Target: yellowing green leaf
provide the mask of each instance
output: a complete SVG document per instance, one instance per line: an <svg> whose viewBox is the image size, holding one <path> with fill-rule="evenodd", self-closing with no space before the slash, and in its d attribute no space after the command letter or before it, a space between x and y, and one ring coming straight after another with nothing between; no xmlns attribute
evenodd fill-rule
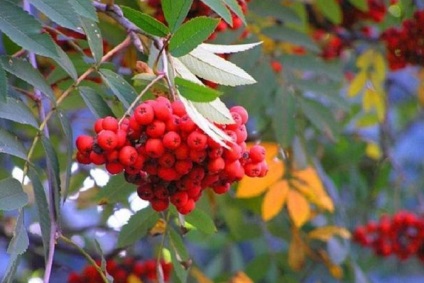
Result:
<svg viewBox="0 0 424 283"><path fill-rule="evenodd" d="M348 239L352 236L351 235L350 233L346 228L337 226L329 225L330 226L319 227L313 230L308 233L308 237L312 239L317 239L323 241L327 241L334 236L339 236L343 238Z"/></svg>
<svg viewBox="0 0 424 283"><path fill-rule="evenodd" d="M300 271L304 265L305 261L305 245L302 239L299 234L299 230L296 228L292 228L292 234L291 232L292 237L290 242L288 254L288 261L289 265L292 269L296 271Z"/></svg>
<svg viewBox="0 0 424 283"><path fill-rule="evenodd" d="M287 205L289 215L296 227L300 227L308 221L311 213L309 204L305 197L301 194L295 190L289 190L288 194Z"/></svg>
<svg viewBox="0 0 424 283"><path fill-rule="evenodd" d="M127 283L143 283L139 277L140 276L135 275L137 274L132 273L128 276L127 281Z"/></svg>
<svg viewBox="0 0 424 283"><path fill-rule="evenodd" d="M374 52L373 61L374 70L373 71L371 76L373 85L374 84L381 84L384 80L386 76L386 63L381 53L377 52Z"/></svg>
<svg viewBox="0 0 424 283"><path fill-rule="evenodd" d="M348 96L352 97L358 95L360 91L364 88L368 78L367 76L367 72L366 71L362 71L358 73L352 81L348 88Z"/></svg>
<svg viewBox="0 0 424 283"><path fill-rule="evenodd" d="M262 178L253 178L246 176L239 182L239 185L236 193L236 197L241 198L248 198L258 196L263 193L266 189L279 180L283 176L284 170L284 166L282 161L278 159L272 159L274 160L267 161L269 166L269 170L266 176Z"/></svg>
<svg viewBox="0 0 424 283"><path fill-rule="evenodd" d="M206 276L200 269L195 266L194 266L190 268L190 275L197 281L195 282L202 283L213 283L213 281Z"/></svg>
<svg viewBox="0 0 424 283"><path fill-rule="evenodd" d="M363 70L364 70L368 69L371 65L373 60L374 52L374 51L370 49L368 50L359 56L356 62L357 67Z"/></svg>
<svg viewBox="0 0 424 283"><path fill-rule="evenodd" d="M385 113L386 109L384 95L384 93L379 92L374 89L368 88L367 88L364 93L363 102L362 100L363 107L365 111L370 111L370 110L375 108L378 119L380 122L384 120Z"/></svg>
<svg viewBox="0 0 424 283"><path fill-rule="evenodd" d="M381 158L382 154L381 150L379 145L375 143L368 143L366 147L366 155L371 158L376 160L380 158Z"/></svg>
<svg viewBox="0 0 424 283"><path fill-rule="evenodd" d="M248 275L241 271L239 271L231 278L229 282L232 283L254 283L254 282Z"/></svg>
<svg viewBox="0 0 424 283"><path fill-rule="evenodd" d="M272 185L266 193L262 205L262 217L264 221L268 221L273 218L282 210L284 205L286 201L289 190L289 183L285 180L281 180L276 183Z"/></svg>

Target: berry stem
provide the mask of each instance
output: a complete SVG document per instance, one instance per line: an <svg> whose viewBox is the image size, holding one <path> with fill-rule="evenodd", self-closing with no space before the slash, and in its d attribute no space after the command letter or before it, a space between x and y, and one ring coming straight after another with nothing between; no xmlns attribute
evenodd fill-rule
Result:
<svg viewBox="0 0 424 283"><path fill-rule="evenodd" d="M157 82L165 77L165 75L163 74L159 74L156 78L151 81L141 92L132 103L124 114L121 118L118 123L121 124L124 119L128 116L139 101L146 92Z"/></svg>

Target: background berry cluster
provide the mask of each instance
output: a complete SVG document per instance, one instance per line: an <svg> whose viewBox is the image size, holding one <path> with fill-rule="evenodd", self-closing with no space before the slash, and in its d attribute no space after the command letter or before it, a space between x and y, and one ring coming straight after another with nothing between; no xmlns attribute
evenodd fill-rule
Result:
<svg viewBox="0 0 424 283"><path fill-rule="evenodd" d="M157 274L157 261L153 259L143 260L139 260L129 257L122 262L118 262L112 259L106 261L106 270L109 275L113 277L115 283L138 282L157 282L158 277ZM68 277L68 283L94 283L103 282L101 275L93 265L87 265L80 274L75 272L71 272ZM162 269L164 282L169 282L172 269L172 264L160 260L160 265ZM138 278L137 282L135 279L130 280L131 277ZM100 261L96 263L100 266Z"/></svg>
<svg viewBox="0 0 424 283"><path fill-rule="evenodd" d="M377 223L372 221L363 226L358 226L354 232L354 241L365 247L371 247L377 255L385 257L392 255L396 255L399 259L406 259L413 256L417 256L420 260L424 261L424 219L411 212L401 211L391 217L386 215L381 217Z"/></svg>
<svg viewBox="0 0 424 283"><path fill-rule="evenodd" d="M159 97L154 100L147 100L136 107L132 116L124 118L120 124L115 117L107 117L97 120L94 126L95 136L82 135L76 138L76 146L78 150L76 157L79 163L100 165L104 164L107 171L112 174L124 173L127 181L138 186L137 191L139 197L150 202L154 210L161 211L166 210L171 202L181 214L187 214L195 208L195 204L202 194L203 190L209 187L216 193L221 194L229 190L231 183L241 180L245 174L250 177L264 177L268 170L268 166L265 161L265 149L258 144L248 149L245 141L247 137L246 124L248 117L247 111L242 106L235 106L229 109L235 123L226 125L216 125L230 137L232 141L221 145L205 134L192 120L187 114L181 101L177 100L171 103L166 97Z"/></svg>

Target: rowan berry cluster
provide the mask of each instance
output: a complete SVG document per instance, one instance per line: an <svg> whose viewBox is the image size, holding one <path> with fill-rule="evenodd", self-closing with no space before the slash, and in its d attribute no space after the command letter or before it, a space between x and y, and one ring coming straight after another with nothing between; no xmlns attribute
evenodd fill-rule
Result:
<svg viewBox="0 0 424 283"><path fill-rule="evenodd" d="M395 70L403 68L408 64L424 66L424 11L416 11L412 19L405 20L400 28L392 28L388 29L381 35L381 39L385 42L387 49L387 53L390 69Z"/></svg>
<svg viewBox="0 0 424 283"><path fill-rule="evenodd" d="M194 0L192 5L186 18L187 21L195 17L204 16L213 17L217 16L215 12L208 6L201 1L197 0ZM232 25L230 25L222 19L218 25L215 31L210 37L209 39L212 40L215 38L218 32L223 32L229 28L230 29L235 30L240 29L243 25L243 21L235 14L231 11L232 19ZM161 0L148 0L147 2L150 7L154 9L154 17L160 21L165 23L165 19L161 5ZM243 13L246 14L248 9L247 4L250 0L237 0Z"/></svg>
<svg viewBox="0 0 424 283"><path fill-rule="evenodd" d="M157 261L153 259L145 260L136 260L133 258L127 258L122 262L120 263L114 260L107 260L106 265L106 270L109 275L113 277L115 283L138 282L157 282L158 277L157 274ZM83 269L81 273L71 272L68 277L68 283L97 283L103 281L100 274L93 265L88 265ZM162 261L160 263L163 273L164 282L169 282L173 264ZM96 263L100 266L100 262Z"/></svg>
<svg viewBox="0 0 424 283"><path fill-rule="evenodd" d="M390 217L386 215L380 218L379 222L370 222L363 226L359 226L355 229L353 239L355 241L363 246L372 248L376 254L383 257L387 257L391 255L395 255L400 259L406 259L414 255L424 261L424 220L411 212L401 211Z"/></svg>
<svg viewBox="0 0 424 283"><path fill-rule="evenodd" d="M165 96L143 102L134 109L133 115L127 117L119 124L117 118L109 117L98 119L94 125L95 137L84 135L79 136L76 140L76 146L78 150L76 157L79 163L86 164L105 165L106 170L111 174L117 174L124 172L126 180L138 186L137 191L139 197L150 202L154 210L161 211L166 210L171 202L181 214L187 214L193 210L204 189L211 187L216 194L223 194L229 190L231 183L241 180L244 175L252 177L262 177L268 172L268 166L265 160L265 149L259 145L255 145L248 150L245 142L247 135L245 124L248 118L248 112L241 106L235 106L230 109L234 124L218 125L232 140L224 145L219 144L200 129L187 114L184 106L181 101L177 100L171 103Z"/></svg>
<svg viewBox="0 0 424 283"><path fill-rule="evenodd" d="M387 12L387 8L386 4L384 0L367 0L367 4L368 8L367 11L362 11L353 6L349 1L345 0L339 0L340 5L341 4L343 19L341 26L349 28L356 24L361 22L368 21L379 23L382 22ZM392 4L398 1L391 0L391 4Z"/></svg>

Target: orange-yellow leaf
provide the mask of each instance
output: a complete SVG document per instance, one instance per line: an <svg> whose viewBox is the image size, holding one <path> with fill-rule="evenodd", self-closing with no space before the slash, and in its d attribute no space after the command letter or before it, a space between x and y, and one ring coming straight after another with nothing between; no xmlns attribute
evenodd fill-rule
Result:
<svg viewBox="0 0 424 283"><path fill-rule="evenodd" d="M323 262L333 277L337 279L341 279L343 276L343 272L342 268L338 265L334 264L331 260L327 252L323 250L319 250L318 253L321 257L323 261Z"/></svg>
<svg viewBox="0 0 424 283"><path fill-rule="evenodd" d="M295 190L289 190L288 194L287 205L288 210L290 217L293 221L296 227L300 227L307 221L308 221L311 213L310 206L308 202L303 195L298 192Z"/></svg>
<svg viewBox="0 0 424 283"><path fill-rule="evenodd" d="M253 178L245 176L239 183L238 188L236 193L236 197L241 198L249 198L258 196L263 193L266 189L279 180L283 176L284 170L284 166L282 161L278 159L274 158L273 160L267 161L269 166L269 170L266 176L261 178Z"/></svg>
<svg viewBox="0 0 424 283"><path fill-rule="evenodd" d="M190 269L190 272L191 276L195 279L197 283L213 283L213 281L206 276L200 269L194 266Z"/></svg>
<svg viewBox="0 0 424 283"><path fill-rule="evenodd" d="M294 175L296 179L293 180L295 187L307 197L310 201L318 206L331 212L335 211L334 210L334 205L331 199L326 192L322 183L315 169L311 167L308 167L302 170L298 170L294 172Z"/></svg>
<svg viewBox="0 0 424 283"><path fill-rule="evenodd" d="M136 275L132 273L131 273L128 277L126 282L129 283L143 283L143 281L139 278L140 277Z"/></svg>
<svg viewBox="0 0 424 283"><path fill-rule="evenodd" d="M161 218L156 223L151 229L149 232L152 236L160 235L164 233L166 229L166 225L167 225L165 220Z"/></svg>
<svg viewBox="0 0 424 283"><path fill-rule="evenodd" d="M288 263L291 268L296 271L300 271L304 265L305 261L305 244L300 236L298 231L297 228L293 228L292 231L292 236L289 247L288 254Z"/></svg>
<svg viewBox="0 0 424 283"><path fill-rule="evenodd" d="M266 152L265 159L266 161L270 161L275 158L278 154L279 149L279 145L277 143L269 142L261 142L260 145L264 147ZM248 149L257 143L250 142L248 143L247 144Z"/></svg>
<svg viewBox="0 0 424 283"><path fill-rule="evenodd" d="M356 75L349 86L347 92L349 94L347 95L352 97L358 95L360 91L364 88L368 79L366 71L361 71Z"/></svg>
<svg viewBox="0 0 424 283"><path fill-rule="evenodd" d="M371 158L377 160L380 158L381 158L382 154L380 147L378 144L371 142L369 143L367 143L366 150L366 155Z"/></svg>
<svg viewBox="0 0 424 283"><path fill-rule="evenodd" d="M230 279L230 283L253 283L255 282L244 273L245 272L239 271Z"/></svg>
<svg viewBox="0 0 424 283"><path fill-rule="evenodd" d="M264 221L268 221L273 218L282 210L284 205L286 201L289 188L288 182L285 180L280 180L271 186L265 195L262 205L262 217Z"/></svg>
<svg viewBox="0 0 424 283"><path fill-rule="evenodd" d="M345 228L343 227L328 225L330 226L327 226L319 227L313 230L308 233L308 237L312 239L316 239L324 241L327 241L334 236L339 236L348 240L351 236L350 232Z"/></svg>

